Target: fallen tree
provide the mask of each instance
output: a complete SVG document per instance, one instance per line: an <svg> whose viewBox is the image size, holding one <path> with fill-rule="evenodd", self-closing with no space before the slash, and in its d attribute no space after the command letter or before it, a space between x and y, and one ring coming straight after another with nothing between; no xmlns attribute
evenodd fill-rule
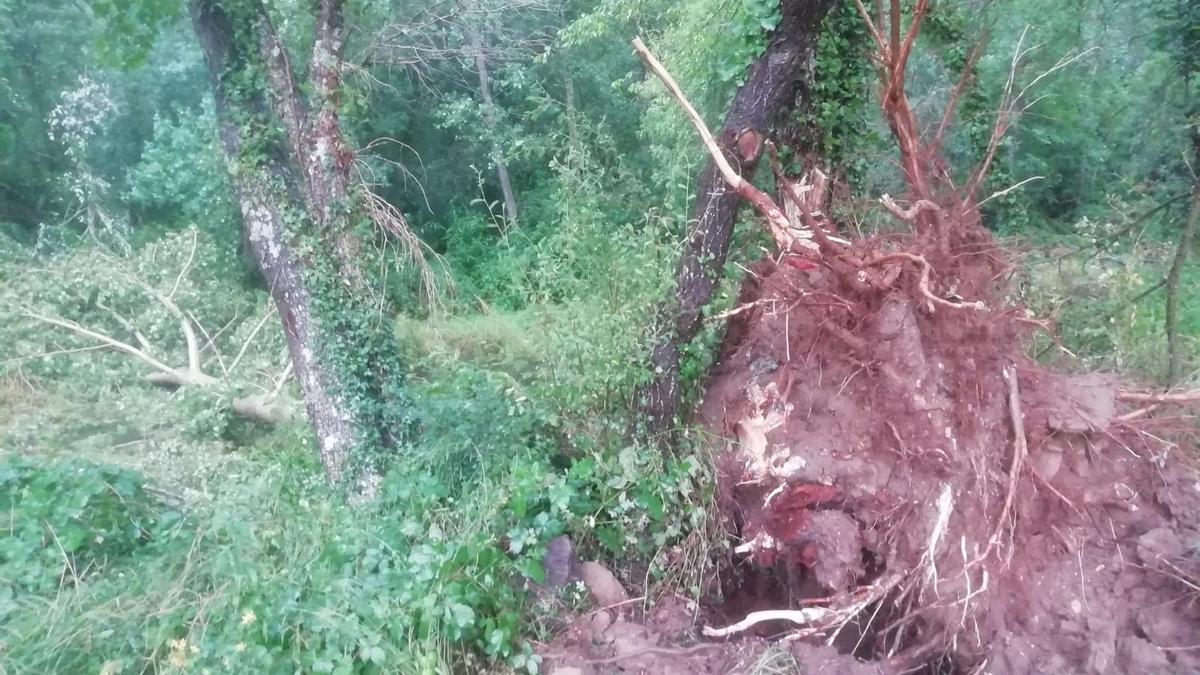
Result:
<svg viewBox="0 0 1200 675"><path fill-rule="evenodd" d="M963 181L955 182L938 153L947 124L924 138L904 89L907 63L930 2L877 4L873 12L855 0L874 42L882 111L897 144L908 195L880 198L881 210L904 227L902 234L847 237L827 213L820 171L797 183L776 172L789 210L724 166L721 150L665 69L638 40L634 47L687 112L725 179L762 217L779 250L755 266L752 289L728 315L734 325L703 402L700 421L732 442L722 464L719 497L743 576L787 579L786 592L772 596L785 605L703 633L725 637L769 621L793 640L818 638L889 672L1164 672L1200 669L1194 638L1200 628L1200 563L1193 550L1200 537L1200 493L1193 461L1168 434L1179 419L1157 413L1162 406L1196 404L1198 392L1151 392L1099 375L1069 376L1048 371L1026 355L1022 341L1036 321L1005 299L1008 258L981 223L978 192L1008 127L1031 106L1030 88L1079 57L1068 57L1021 85L1021 64L1032 48L1018 47L985 156ZM944 119L953 117L954 96Z"/></svg>
<svg viewBox="0 0 1200 675"><path fill-rule="evenodd" d="M119 326L127 338L116 337L101 324L88 325L29 306L20 309L23 317L54 328L67 331L99 348L122 352L151 370L141 378L148 384L169 389L192 388L204 390L226 400L230 410L239 416L263 424L276 424L293 416L295 405L284 390L293 373L291 361L284 356L279 374L264 382L244 372L244 361L267 322L273 317L274 311L268 311L252 328L232 359L225 359L218 339L228 326L210 335L194 312L182 309L176 299L178 292L192 270L196 258L197 236L193 230L190 248L186 260L168 288L156 286L134 272L120 260L106 254L96 253L99 259L119 283L135 292L177 322L183 350L184 365L171 365L166 355L171 351L147 338L150 329L97 298L88 303L112 325ZM209 374L215 367L220 374Z"/></svg>

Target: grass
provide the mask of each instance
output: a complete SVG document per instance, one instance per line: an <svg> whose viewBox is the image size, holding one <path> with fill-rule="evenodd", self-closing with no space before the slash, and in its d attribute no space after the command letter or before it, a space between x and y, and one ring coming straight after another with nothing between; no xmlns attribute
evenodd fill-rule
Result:
<svg viewBox="0 0 1200 675"><path fill-rule="evenodd" d="M1055 318L1064 347L1078 358L1069 360L1078 367L1124 373L1152 383L1161 382L1166 375L1165 290L1143 293L1166 275L1174 251L1170 244L1152 244L1093 256L1090 248L1063 258L1063 254L1080 248L1084 243L1077 238L1060 238L1024 260L1018 273L1018 300L1028 305L1038 316ZM1192 365L1181 386L1199 386L1196 356L1200 353L1200 303L1190 300L1200 294L1200 266L1187 265L1180 283L1180 332L1187 362ZM1062 353L1042 334L1035 345L1035 352L1049 358Z"/></svg>
<svg viewBox="0 0 1200 675"><path fill-rule="evenodd" d="M712 572L709 548L721 544L711 514L711 465L700 451L666 458L653 450L627 446L622 435L626 402L619 395L639 373L627 365L641 338L627 330L629 315L582 304L403 323L396 327L413 370L410 390L425 428L421 444L409 450L385 480L379 499L366 507L352 507L326 488L303 422L231 437L221 426L180 429L180 421L210 415L211 401L123 383L135 380L136 367L107 369L73 381L48 375L34 381L10 373L0 388L8 415L0 422L0 472L18 467L30 484L55 486L51 491L13 490L21 501L9 511L16 526L0 533L0 673L330 672L334 673L532 671L537 665L530 640L556 625L555 612L576 605L567 597L531 611L523 586L540 578L544 542L567 532L584 557L604 559L638 591L651 594L663 583L699 590ZM87 542L62 548L51 533L91 527L94 518L70 505L102 496L119 533L147 521L117 554ZM128 494L101 489L118 466ZM36 571L49 582L32 591L19 581Z"/></svg>

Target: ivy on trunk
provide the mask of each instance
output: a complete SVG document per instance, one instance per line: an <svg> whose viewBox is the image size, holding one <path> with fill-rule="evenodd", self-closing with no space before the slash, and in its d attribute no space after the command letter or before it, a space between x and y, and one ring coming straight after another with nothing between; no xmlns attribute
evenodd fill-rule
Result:
<svg viewBox="0 0 1200 675"><path fill-rule="evenodd" d="M307 101L262 0L189 0L192 24L207 61L218 117L221 148L228 165L249 248L279 310L294 368L317 439L319 456L331 483L354 482L358 492L370 492L381 467L382 453L402 445L413 426L403 388L403 370L390 339L387 321L379 321L377 304L371 302L371 285L359 266L360 238L354 230L359 210L350 178L352 158L340 127L338 97L341 52L344 43L341 0L321 0L313 4L315 41L308 74L315 101Z"/></svg>

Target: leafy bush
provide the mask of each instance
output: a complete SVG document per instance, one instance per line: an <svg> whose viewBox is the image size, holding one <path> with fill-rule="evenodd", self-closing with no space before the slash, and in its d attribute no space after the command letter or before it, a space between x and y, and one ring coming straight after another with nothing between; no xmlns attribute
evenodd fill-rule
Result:
<svg viewBox="0 0 1200 675"><path fill-rule="evenodd" d="M130 471L75 461L36 464L23 459L11 459L0 465L0 508L6 515L4 528L0 530L0 595L11 601L15 593L48 591L63 585L76 585L105 572L109 566L127 559L149 540L155 529L172 520L145 490L143 479ZM3 603L0 607L0 618L12 610L11 604Z"/></svg>
<svg viewBox="0 0 1200 675"><path fill-rule="evenodd" d="M157 114L154 119L153 135L144 148L140 160L129 172L127 196L133 205L155 215L166 217L226 237L236 232L226 170L219 160L216 146L216 121L210 100L196 110L181 109L170 115ZM142 228L142 237L149 236L157 228ZM187 166L189 171L180 171L179 166Z"/></svg>

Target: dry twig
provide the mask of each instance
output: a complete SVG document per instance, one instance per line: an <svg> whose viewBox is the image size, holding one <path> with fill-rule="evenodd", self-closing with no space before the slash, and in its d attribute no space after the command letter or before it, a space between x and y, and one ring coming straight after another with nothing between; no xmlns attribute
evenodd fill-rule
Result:
<svg viewBox="0 0 1200 675"><path fill-rule="evenodd" d="M1120 391L1117 396L1118 400L1129 402L1166 404L1170 403L1181 404L1195 403L1200 402L1200 389L1159 393L1124 390Z"/></svg>

